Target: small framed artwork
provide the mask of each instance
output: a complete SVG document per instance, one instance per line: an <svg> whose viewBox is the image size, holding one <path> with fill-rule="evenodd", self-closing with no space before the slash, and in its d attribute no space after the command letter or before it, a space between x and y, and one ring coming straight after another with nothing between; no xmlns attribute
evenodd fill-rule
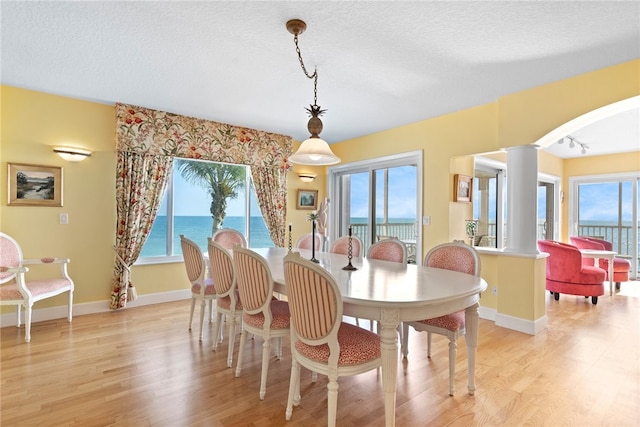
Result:
<svg viewBox="0 0 640 427"><path fill-rule="evenodd" d="M8 163L8 206L48 206L59 207L63 205L62 188L63 190L63 172L61 167Z"/></svg>
<svg viewBox="0 0 640 427"><path fill-rule="evenodd" d="M454 177L454 201L459 202L472 202L472 185L473 179L468 176L456 174Z"/></svg>
<svg viewBox="0 0 640 427"><path fill-rule="evenodd" d="M297 195L297 209L301 209L316 210L317 208L317 204L318 190L305 190L299 189Z"/></svg>

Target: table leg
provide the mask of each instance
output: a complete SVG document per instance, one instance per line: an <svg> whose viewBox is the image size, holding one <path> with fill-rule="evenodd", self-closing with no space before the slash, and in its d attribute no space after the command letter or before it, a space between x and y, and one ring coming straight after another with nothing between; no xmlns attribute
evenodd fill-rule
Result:
<svg viewBox="0 0 640 427"><path fill-rule="evenodd" d="M397 329L399 325L399 315L396 311L390 310L383 310L380 325L382 368L382 382L384 394L385 416L385 426L390 427L395 426L395 412L397 381L398 349L398 342Z"/></svg>
<svg viewBox="0 0 640 427"><path fill-rule="evenodd" d="M468 391L469 395L474 395L476 387L475 384L475 364L478 336L478 331L479 315L478 310L479 304L477 303L465 309L465 339L467 347L468 371Z"/></svg>
<svg viewBox="0 0 640 427"><path fill-rule="evenodd" d="M613 269L614 261L613 257L608 260L608 273L610 288L610 296L613 296Z"/></svg>

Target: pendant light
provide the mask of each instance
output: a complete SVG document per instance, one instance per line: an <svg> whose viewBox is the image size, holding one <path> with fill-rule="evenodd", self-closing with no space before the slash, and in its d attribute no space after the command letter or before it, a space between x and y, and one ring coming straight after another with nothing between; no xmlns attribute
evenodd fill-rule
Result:
<svg viewBox="0 0 640 427"><path fill-rule="evenodd" d="M308 122L307 127L311 135L307 140L303 141L296 153L290 156L288 160L293 163L318 166L323 165L332 165L340 162L340 159L334 155L326 141L319 137L323 127L320 117L326 110L322 110L317 103L317 85L318 73L316 68L311 76L307 71L302 59L301 53L298 44L298 36L306 30L306 23L298 19L291 19L286 24L287 30L294 35L294 41L299 61L302 69L306 77L314 80L314 103L310 105L310 108L305 108L308 113L311 117Z"/></svg>

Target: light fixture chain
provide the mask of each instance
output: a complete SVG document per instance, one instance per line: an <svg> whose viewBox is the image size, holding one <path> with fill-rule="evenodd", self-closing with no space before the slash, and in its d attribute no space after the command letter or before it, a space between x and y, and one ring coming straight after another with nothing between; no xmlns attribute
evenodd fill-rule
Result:
<svg viewBox="0 0 640 427"><path fill-rule="evenodd" d="M304 64L299 47L298 42L298 35L294 35L294 39L296 50L299 60L301 67L306 77L310 79L314 79L314 105L317 105L317 80L318 76L317 69L318 68L314 69L314 73L310 75L307 70Z"/></svg>

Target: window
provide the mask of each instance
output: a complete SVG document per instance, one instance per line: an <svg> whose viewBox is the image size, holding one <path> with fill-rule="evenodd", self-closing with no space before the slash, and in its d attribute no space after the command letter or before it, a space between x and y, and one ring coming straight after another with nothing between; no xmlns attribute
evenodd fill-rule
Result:
<svg viewBox="0 0 640 427"><path fill-rule="evenodd" d="M165 196L146 242L137 263L142 264L177 261L181 259L180 233L198 243L204 252L207 248L207 238L212 235L213 226L211 191L186 179L180 171L180 165L190 163L197 165L218 165L231 166L244 169L242 184L236 187L237 197L227 199L224 219L220 228L233 228L245 234L251 247L270 247L274 246L260 211L250 175L250 167L242 165L232 165L194 160L176 159Z"/></svg>
<svg viewBox="0 0 640 427"><path fill-rule="evenodd" d="M331 240L346 234L350 225L354 233L364 242L364 254L371 243L387 236L397 237L407 245L408 257L409 262L415 262L420 256L421 228L416 224L420 215L422 187L422 159L421 152L413 152L403 154L336 166L329 168L329 174L331 209L329 223L335 226L329 228Z"/></svg>

